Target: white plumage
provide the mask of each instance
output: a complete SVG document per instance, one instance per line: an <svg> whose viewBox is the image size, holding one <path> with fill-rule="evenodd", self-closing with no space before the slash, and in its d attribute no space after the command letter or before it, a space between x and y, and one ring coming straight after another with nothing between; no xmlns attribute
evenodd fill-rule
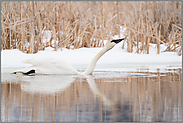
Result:
<svg viewBox="0 0 183 123"><path fill-rule="evenodd" d="M44 58L37 58L25 60L22 62L32 64L32 66L30 67L25 68L19 71L22 71L24 73L29 71L33 69L36 71L36 74L78 74L80 73L76 71L71 65L64 61L57 58L46 57Z"/></svg>
<svg viewBox="0 0 183 123"><path fill-rule="evenodd" d="M64 61L57 58L38 58L25 60L22 62L32 64L32 66L31 67L27 67L23 69L12 72L14 74L18 73L22 73L26 75L43 74L73 74L86 75L90 75L92 74L96 64L100 57L105 53L111 49L118 43L123 40L124 40L124 38L122 39L112 40L107 42L103 49L94 57L88 67L84 73L80 73L71 66L71 65Z"/></svg>

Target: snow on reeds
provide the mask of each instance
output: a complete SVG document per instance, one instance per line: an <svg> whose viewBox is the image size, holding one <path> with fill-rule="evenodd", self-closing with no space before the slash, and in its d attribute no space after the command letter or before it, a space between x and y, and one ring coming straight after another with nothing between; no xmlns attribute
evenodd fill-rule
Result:
<svg viewBox="0 0 183 123"><path fill-rule="evenodd" d="M166 44L168 48L164 51L174 51L181 55L182 51L182 1L176 1L137 2L117 1L55 1L57 2L51 1L3 1L1 4L1 49L18 49L27 53L35 53L49 46L53 47L56 51L59 48L68 48L95 47L100 47L104 45L103 40L109 40L116 35L121 39L120 28L125 26L126 30L124 34L126 38L125 42L128 46L127 51L132 53L135 46L136 53L145 53L149 54L149 43L157 44L157 53L160 54L160 44ZM46 41L43 37L45 30L50 30L51 35Z"/></svg>

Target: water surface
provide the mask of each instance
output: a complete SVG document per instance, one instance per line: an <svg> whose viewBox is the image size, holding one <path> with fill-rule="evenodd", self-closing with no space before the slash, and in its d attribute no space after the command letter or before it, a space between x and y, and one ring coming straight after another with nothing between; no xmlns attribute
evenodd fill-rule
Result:
<svg viewBox="0 0 183 123"><path fill-rule="evenodd" d="M157 70L153 72L145 71L141 70L141 71L95 71L92 76L80 76L46 75L32 76L12 75L8 73L1 74L1 121L5 122L9 121L14 122L40 122L38 121L47 122L89 122L132 122L136 121L141 122L178 122L182 121L182 71L179 67L178 69L168 69L163 72Z"/></svg>

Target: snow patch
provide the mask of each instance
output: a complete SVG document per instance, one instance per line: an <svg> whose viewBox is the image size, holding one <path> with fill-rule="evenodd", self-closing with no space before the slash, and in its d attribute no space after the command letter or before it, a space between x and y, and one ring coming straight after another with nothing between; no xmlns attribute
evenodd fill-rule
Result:
<svg viewBox="0 0 183 123"><path fill-rule="evenodd" d="M156 44L148 44L150 45L149 50L149 54L142 54L144 53L137 54L136 52L136 48L134 48L132 53L128 53L127 50L127 44L124 44L124 49L122 49L123 41L119 43L118 43L115 47L102 56L99 60L96 65L96 69L111 68L119 69L120 71L120 68L127 68L127 69L131 68L146 67L165 68L169 66L178 67L182 67L182 56L177 56L179 55L175 52L162 52L167 48L166 44L161 44L160 47L160 54L157 54ZM14 70L18 69L16 68L21 68L30 66L30 64L26 64L21 61L33 58L49 57L58 58L67 62L77 69L86 69L88 65L93 58L102 48L85 48L75 49L73 50L64 48L56 50L55 52L53 47L48 47L43 51L39 51L38 53L34 54L27 54L22 52L17 49L9 50L2 50L1 53L1 67L2 73L4 69L11 68ZM46 30L47 31L43 31L43 43L47 43L50 39L52 34L52 31ZM122 38L124 37L126 28L122 27L120 27L120 38L117 34L111 39L117 39ZM55 41L56 40L52 40L52 44L55 44ZM103 40L104 44L106 44L107 40ZM57 41L56 41L57 44L59 42ZM61 34L64 32L60 32ZM139 46L141 45L139 42Z"/></svg>

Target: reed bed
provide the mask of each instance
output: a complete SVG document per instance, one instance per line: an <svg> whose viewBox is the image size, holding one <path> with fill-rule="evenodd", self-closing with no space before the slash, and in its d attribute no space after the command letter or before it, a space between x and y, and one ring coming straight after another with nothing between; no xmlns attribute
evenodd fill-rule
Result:
<svg viewBox="0 0 183 123"><path fill-rule="evenodd" d="M64 91L60 91L55 93L32 92L28 92L23 90L21 84L24 84L24 82L19 82L1 83L2 90L1 91L1 107L3 108L1 114L1 118L5 119L5 121L13 121L16 120L11 118L18 118L18 122L24 122L31 121L35 122L44 121L53 121L51 122L60 121L60 122L67 121L87 121L94 122L97 111L98 121L103 122L108 120L113 117L112 121L115 122L119 121L142 122L154 122L158 121L175 122L182 122L182 85L182 74L181 70L175 71L174 70L170 73L165 73L155 72L157 73L144 72L144 74L149 74L146 76L140 76L130 75L124 78L101 78L95 79L96 84L99 91L100 91L101 95L92 92L88 83L85 78L76 78L74 82L68 87ZM104 105L105 100L103 100L103 96L112 101L115 105L109 106ZM17 114L13 113L17 110L19 110ZM153 74L158 76L147 76ZM127 114L127 117L124 115Z"/></svg>
<svg viewBox="0 0 183 123"><path fill-rule="evenodd" d="M73 49L77 49L83 47L101 47L104 45L103 40L110 40L112 36L117 35L121 38L120 31L121 26L126 28L125 34L127 46L127 51L130 52L136 51L136 53L145 53L149 54L150 43L157 44L157 53L160 54L160 44L166 44L167 48L165 51L175 51L181 55L182 47L182 2L178 1L154 2L138 2L116 1L55 1L57 2L51 1L3 1L1 4L1 49L18 49L23 52L30 53L36 53L41 50L45 50L45 47L51 46L56 50L64 48ZM51 36L48 40L44 40L43 36L45 30L51 30Z"/></svg>

